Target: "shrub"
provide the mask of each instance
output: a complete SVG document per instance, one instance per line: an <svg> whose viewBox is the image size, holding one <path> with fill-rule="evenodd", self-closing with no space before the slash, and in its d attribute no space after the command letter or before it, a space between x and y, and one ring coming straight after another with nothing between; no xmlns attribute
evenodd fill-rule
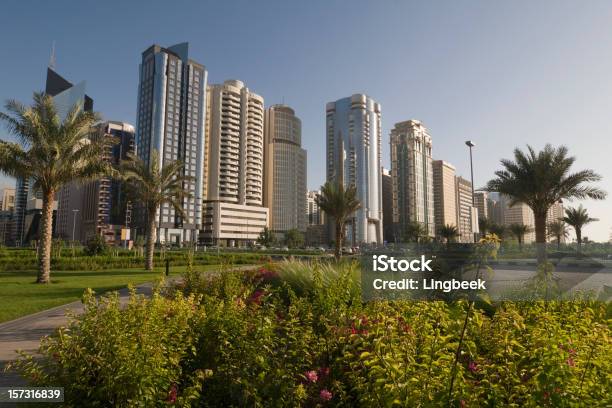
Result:
<svg viewBox="0 0 612 408"><path fill-rule="evenodd" d="M91 256L104 254L108 250L108 246L105 240L101 235L95 235L89 239L84 250L87 255Z"/></svg>

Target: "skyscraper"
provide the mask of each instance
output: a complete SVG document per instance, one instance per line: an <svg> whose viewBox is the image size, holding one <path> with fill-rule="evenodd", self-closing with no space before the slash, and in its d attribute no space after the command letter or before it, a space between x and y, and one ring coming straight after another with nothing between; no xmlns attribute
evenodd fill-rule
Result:
<svg viewBox="0 0 612 408"><path fill-rule="evenodd" d="M488 210L487 199L488 201L488 196L487 192L474 192L474 204L477 209L478 213L478 219L484 219L489 217Z"/></svg>
<svg viewBox="0 0 612 408"><path fill-rule="evenodd" d="M326 143L327 181L347 186L354 185L357 191L357 197L361 203L361 207L347 227L347 243L351 244L368 243L383 243L383 221L381 171L381 106L371 98L363 94L355 94L351 96L328 103L326 107Z"/></svg>
<svg viewBox="0 0 612 408"><path fill-rule="evenodd" d="M396 123L390 134L391 160L391 168L393 183L393 212L394 222L398 223L403 234L408 225L415 222L421 224L431 237L435 235L433 176L432 163L432 140L425 126L419 120L409 120L402 122Z"/></svg>
<svg viewBox="0 0 612 408"><path fill-rule="evenodd" d="M13 211L13 210L15 206L15 189L13 188L7 188L3 189L2 194L0 200L0 211Z"/></svg>
<svg viewBox="0 0 612 408"><path fill-rule="evenodd" d="M202 238L205 243L231 246L239 246L254 242L264 227L268 226L268 209L263 207L264 143L264 101L262 97L250 91L240 80L229 80L221 84L208 86L206 142L206 157L204 207L204 222L202 232Z"/></svg>
<svg viewBox="0 0 612 408"><path fill-rule="evenodd" d="M131 212L132 207L129 203L122 183L110 177L104 177L83 185L83 198L80 229L81 233L80 239L85 241L96 235L101 235L110 245L117 245L122 243L121 233L123 229L129 228L131 224ZM135 130L133 126L124 122L108 121L97 125L98 136L106 139L106 147L104 155L100 160L105 160L116 166L123 160L127 159L129 154L135 153Z"/></svg>
<svg viewBox="0 0 612 408"><path fill-rule="evenodd" d="M471 182L457 175L456 180L456 187L457 227L459 235L459 242L466 243L474 242L475 223L477 224L475 217L477 210L474 209L472 198L472 186Z"/></svg>
<svg viewBox="0 0 612 408"><path fill-rule="evenodd" d="M307 194L307 205L308 225L321 225L325 224L325 215L323 211L318 207L316 200L316 196L320 194L319 190L315 191L309 191Z"/></svg>
<svg viewBox="0 0 612 408"><path fill-rule="evenodd" d="M160 168L169 162L180 160L184 163L184 175L193 178L183 186L193 197L183 199L184 220L169 204L162 205L156 216L158 231L157 238L159 242L170 242L179 244L183 242L195 242L202 223L202 206L204 179L205 120L207 71L203 65L189 58L188 43L182 43L166 48L156 45L151 46L142 53L142 61L139 68L139 78L136 133L137 154L146 164L150 163L154 151L157 151ZM136 206L135 222L142 230L146 224L146 213Z"/></svg>
<svg viewBox="0 0 612 408"><path fill-rule="evenodd" d="M40 192L36 192L31 188L34 181L18 178L16 184L15 224L13 229L14 241L16 245L22 245L37 236L42 209L42 199ZM81 81L75 85L64 78L53 69L49 67L47 71L45 93L53 97L54 103L59 117L62 121L71 109L77 104L85 111L93 111L93 99L86 94L86 81ZM55 214L54 221L54 235L58 234L58 226L67 224L67 214L71 212L70 204L80 205L79 188L77 183L68 183L61 188L57 195L58 199L54 203Z"/></svg>
<svg viewBox="0 0 612 408"><path fill-rule="evenodd" d="M307 151L301 148L301 120L296 116L293 109L285 105L274 105L265 111L264 166L264 194L263 205L269 209L269 224L272 231L276 233L282 233L291 229L306 230L307 223L306 216L306 181Z"/></svg>
<svg viewBox="0 0 612 408"><path fill-rule="evenodd" d="M440 160L432 161L434 193L434 214L435 218L436 232L443 226L448 225L456 226L458 217L456 196L457 196L457 188L455 178L456 171L454 166L447 162Z"/></svg>
<svg viewBox="0 0 612 408"><path fill-rule="evenodd" d="M383 217L383 237L386 242L396 242L400 240L399 232L397 226L393 221L393 187L392 178L389 170L384 168L382 170L382 195Z"/></svg>

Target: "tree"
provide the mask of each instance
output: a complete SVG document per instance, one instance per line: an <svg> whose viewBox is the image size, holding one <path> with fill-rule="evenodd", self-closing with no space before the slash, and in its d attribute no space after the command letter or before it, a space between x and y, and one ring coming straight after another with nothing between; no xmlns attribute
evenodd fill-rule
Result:
<svg viewBox="0 0 612 408"><path fill-rule="evenodd" d="M504 168L495 172L496 178L489 181L485 189L489 192L497 192L508 196L511 200L510 205L524 203L531 208L534 214L538 262L543 262L546 257L546 219L549 208L554 204L565 199L605 199L606 193L602 190L587 184L598 181L602 178L592 170L583 170L573 173L569 172L576 158L568 156L568 149L564 146L556 148L547 144L542 151L536 152L531 146L527 146L527 153L518 149L514 149L514 160L501 159L501 163Z"/></svg>
<svg viewBox="0 0 612 408"><path fill-rule="evenodd" d="M505 225L493 223L491 223L489 227L489 232L496 235L500 240L503 240L506 235L507 235L508 229Z"/></svg>
<svg viewBox="0 0 612 408"><path fill-rule="evenodd" d="M304 235L298 230L294 228L287 231L286 231L284 239L286 244L289 248L296 248L302 246L304 243Z"/></svg>
<svg viewBox="0 0 612 408"><path fill-rule="evenodd" d="M533 229L529 226L524 224L518 223L514 223L509 226L509 229L511 233L515 236L517 240L519 245L519 248L522 252L522 247L524 242L524 238L526 234L530 233Z"/></svg>
<svg viewBox="0 0 612 408"><path fill-rule="evenodd" d="M314 198L319 208L325 212L327 216L332 217L335 227L335 256L338 261L342 254L342 247L345 234L345 228L355 212L362 206L357 196L357 191L355 186L351 185L346 188L340 183L327 182L321 188L321 193Z"/></svg>
<svg viewBox="0 0 612 408"><path fill-rule="evenodd" d="M268 247L276 241L274 234L268 227L264 227L264 228L260 233L259 238L258 236L257 242L259 245Z"/></svg>
<svg viewBox="0 0 612 408"><path fill-rule="evenodd" d="M407 242L413 242L418 243L424 237L428 235L428 232L424 225L418 222L409 222L406 226L404 230L404 240Z"/></svg>
<svg viewBox="0 0 612 408"><path fill-rule="evenodd" d="M438 233L441 237L445 239L447 244L447 247L449 247L451 242L455 240L458 236L459 235L457 227L455 225L448 224L441 226L438 231Z"/></svg>
<svg viewBox="0 0 612 408"><path fill-rule="evenodd" d="M185 185L194 179L189 176L185 176L183 170L184 166L181 161L171 161L160 167L159 153L155 149L151 155L150 161L148 165L141 159L133 155L129 155L127 160L123 161L119 166L122 179L126 182L126 189L131 201L139 204L146 216L146 224L145 233L146 237L145 270L153 270L154 247L156 238L157 218L157 212L162 204L167 204L173 207L176 213L186 221L186 216L182 207L184 199L191 198L191 194L186 190Z"/></svg>
<svg viewBox="0 0 612 408"><path fill-rule="evenodd" d="M554 221L548 224L547 229L547 233L549 237L555 237L557 244L557 249L560 250L560 244L562 239L568 237L569 233L566 225L563 221L559 220L560 221Z"/></svg>
<svg viewBox="0 0 612 408"><path fill-rule="evenodd" d="M84 111L81 103L76 103L62 120L59 115L52 97L43 93L34 93L32 106L26 106L14 100L10 100L4 105L8 113L0 112L0 118L5 124L10 132L17 137L20 143L0 141L0 171L10 176L30 180L32 189L42 194L42 209L38 251L38 270L37 283L49 283L51 272L51 252L53 209L55 196L66 183L73 182L84 182L95 179L110 172L110 166L103 159L104 143L94 130L93 125L100 119L96 113Z"/></svg>
<svg viewBox="0 0 612 408"><path fill-rule="evenodd" d="M575 229L577 243L578 249L578 253L582 252L581 251L581 246L583 241L582 236L582 230L584 226L592 222L599 221L595 218L592 218L588 215L587 210L580 205L578 208L567 208L565 211L565 217L563 217L563 221Z"/></svg>
<svg viewBox="0 0 612 408"><path fill-rule="evenodd" d="M481 235L484 236L489 232L492 225L493 224L489 218L484 217L480 217L478 221L479 225L479 230Z"/></svg>

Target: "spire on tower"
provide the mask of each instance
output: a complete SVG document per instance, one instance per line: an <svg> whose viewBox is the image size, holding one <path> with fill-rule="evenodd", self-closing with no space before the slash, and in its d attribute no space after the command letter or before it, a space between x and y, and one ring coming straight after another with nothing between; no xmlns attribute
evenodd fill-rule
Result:
<svg viewBox="0 0 612 408"><path fill-rule="evenodd" d="M55 39L52 43L52 47L49 64L49 68L55 70L56 61L55 54Z"/></svg>

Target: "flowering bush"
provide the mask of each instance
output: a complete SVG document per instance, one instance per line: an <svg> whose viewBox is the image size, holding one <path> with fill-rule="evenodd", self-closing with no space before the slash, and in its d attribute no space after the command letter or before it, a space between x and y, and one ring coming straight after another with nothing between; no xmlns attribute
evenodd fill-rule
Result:
<svg viewBox="0 0 612 408"><path fill-rule="evenodd" d="M37 385L65 386L67 406L203 406L312 407L343 406L449 406L460 407L503 406L606 406L610 404L612 346L609 339L610 323L605 304L593 301L501 303L481 310L476 303L469 317L454 376L454 387L449 387L457 347L469 303L386 301L363 303L355 280L355 265L348 263L337 266L285 263L245 273L228 270L202 278L191 277L191 284L181 286L179 292L166 298L156 295L150 300L135 297L123 311L112 297L97 301L90 295L86 297L87 312L41 346L42 362L26 357L15 365Z"/></svg>

